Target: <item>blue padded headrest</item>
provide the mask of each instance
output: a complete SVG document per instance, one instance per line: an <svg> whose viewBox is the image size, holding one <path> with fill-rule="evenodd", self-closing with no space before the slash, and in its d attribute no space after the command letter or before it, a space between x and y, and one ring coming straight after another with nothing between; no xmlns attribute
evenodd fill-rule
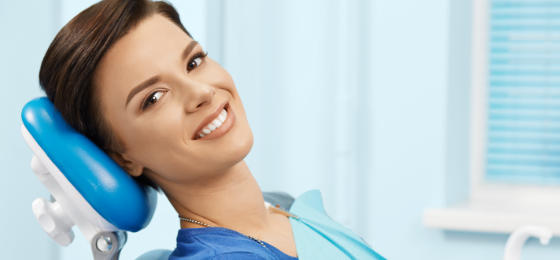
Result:
<svg viewBox="0 0 560 260"><path fill-rule="evenodd" d="M22 110L22 120L25 127L45 153L89 204L104 218L119 229L129 231L137 231L145 227L150 221L156 206L156 192L151 188L142 187L108 156L87 138L68 125L54 106L46 97L34 99L27 103Z"/></svg>

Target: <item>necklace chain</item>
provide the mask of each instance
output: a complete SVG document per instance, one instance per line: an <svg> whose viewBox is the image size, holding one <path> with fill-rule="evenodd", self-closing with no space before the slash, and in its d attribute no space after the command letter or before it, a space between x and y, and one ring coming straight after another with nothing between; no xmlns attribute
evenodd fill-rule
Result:
<svg viewBox="0 0 560 260"><path fill-rule="evenodd" d="M182 221L186 221L192 223L207 227L214 227L206 223L193 219L186 217L180 216L179 214L179 219ZM288 217L298 218L298 217L281 209L280 209L278 205L277 205L273 207L272 206L268 207L267 208L271 209L277 213L279 213ZM242 234L260 244L261 246L266 247L266 246L263 241L249 235Z"/></svg>
<svg viewBox="0 0 560 260"><path fill-rule="evenodd" d="M197 220L196 220L186 217L179 216L179 218L181 221L185 221L200 225L207 227L214 227L210 225ZM249 238L259 243L261 246L266 247L266 246L263 241L258 239L250 235L242 234Z"/></svg>
<svg viewBox="0 0 560 260"><path fill-rule="evenodd" d="M190 218L179 216L179 218L181 221L185 221L200 225L208 227L212 227L210 225Z"/></svg>

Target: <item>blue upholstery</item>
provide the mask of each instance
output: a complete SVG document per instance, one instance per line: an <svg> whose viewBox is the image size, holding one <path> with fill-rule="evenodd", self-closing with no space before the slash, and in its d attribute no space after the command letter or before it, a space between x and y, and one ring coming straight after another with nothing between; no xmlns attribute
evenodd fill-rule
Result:
<svg viewBox="0 0 560 260"><path fill-rule="evenodd" d="M153 189L141 187L109 157L91 141L68 125L54 106L46 97L34 99L26 104L22 111L22 120L25 127L45 153L89 204L106 220L121 230L132 231L137 231L145 227L151 219L156 206L156 193Z"/></svg>

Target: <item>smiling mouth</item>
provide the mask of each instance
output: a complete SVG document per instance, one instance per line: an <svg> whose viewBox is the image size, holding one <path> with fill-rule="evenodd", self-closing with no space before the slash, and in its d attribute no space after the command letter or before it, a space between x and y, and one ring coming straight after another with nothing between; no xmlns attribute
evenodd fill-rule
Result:
<svg viewBox="0 0 560 260"><path fill-rule="evenodd" d="M195 133L193 140L207 139L211 139L219 137L226 133L231 127L233 118L233 114L229 108L229 103L226 103L218 114L216 111L217 115L209 123L202 127L202 129Z"/></svg>

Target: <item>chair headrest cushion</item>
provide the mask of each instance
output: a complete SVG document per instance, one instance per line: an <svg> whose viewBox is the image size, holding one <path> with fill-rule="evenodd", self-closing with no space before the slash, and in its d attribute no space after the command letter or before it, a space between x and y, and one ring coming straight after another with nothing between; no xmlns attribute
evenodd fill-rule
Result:
<svg viewBox="0 0 560 260"><path fill-rule="evenodd" d="M22 111L22 118L24 126L50 159L67 179L84 198L100 215L117 228L128 231L137 231L145 227L150 221L156 206L156 192L151 188L141 186L106 154L91 141L68 125L54 106L46 97L40 97L32 100L25 105Z"/></svg>

